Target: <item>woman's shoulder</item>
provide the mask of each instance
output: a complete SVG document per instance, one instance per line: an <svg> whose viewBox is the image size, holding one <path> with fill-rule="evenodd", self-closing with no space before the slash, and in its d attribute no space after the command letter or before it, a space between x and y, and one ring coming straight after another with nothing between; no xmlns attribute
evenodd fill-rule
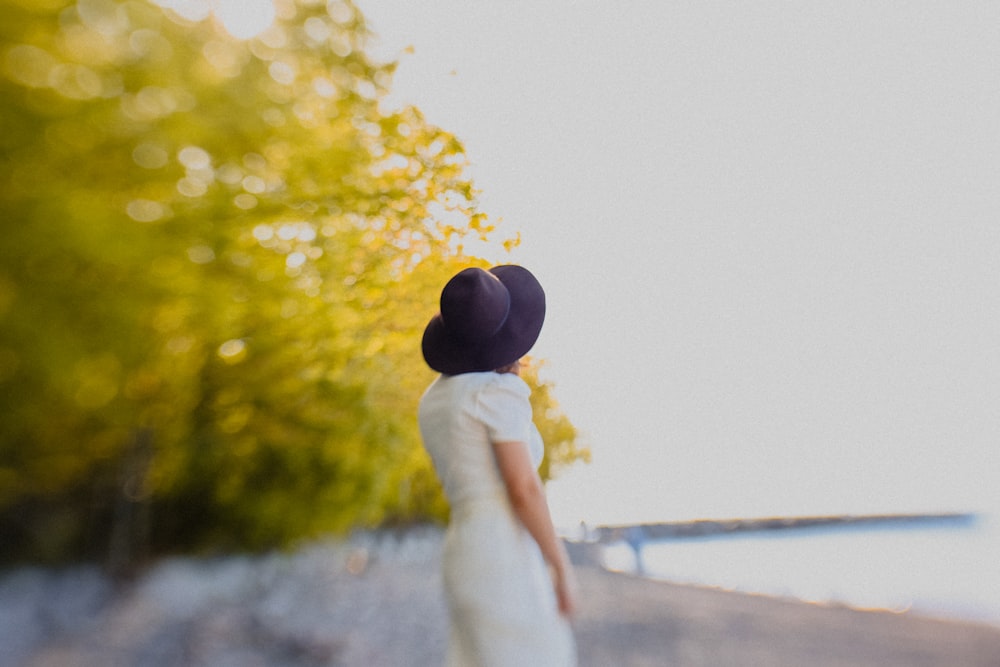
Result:
<svg viewBox="0 0 1000 667"><path fill-rule="evenodd" d="M513 373L497 373L489 370L488 372L475 372L452 376L442 376L445 382L460 384L473 391L489 393L511 393L526 397L530 396L530 389L523 379Z"/></svg>
<svg viewBox="0 0 1000 667"><path fill-rule="evenodd" d="M528 393L530 392L529 388L525 381L517 375L513 373L500 373L492 372L477 373L473 375L482 376L479 380L484 386L495 387L503 389L521 391Z"/></svg>
<svg viewBox="0 0 1000 667"><path fill-rule="evenodd" d="M530 388L519 376L508 373L496 373L490 372L470 380L477 383L477 387L469 395L474 417L487 425L492 441L526 441L530 433L526 426L531 423L532 409L530 403Z"/></svg>
<svg viewBox="0 0 1000 667"><path fill-rule="evenodd" d="M497 373L483 373L486 377L482 378L479 393L481 401L498 401L503 403L516 402L527 402L530 396L530 389L523 379L513 373Z"/></svg>

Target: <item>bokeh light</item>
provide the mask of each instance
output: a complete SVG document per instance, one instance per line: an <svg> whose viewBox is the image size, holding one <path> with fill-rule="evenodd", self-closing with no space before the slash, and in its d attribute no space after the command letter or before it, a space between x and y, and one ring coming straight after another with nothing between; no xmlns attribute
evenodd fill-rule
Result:
<svg viewBox="0 0 1000 667"><path fill-rule="evenodd" d="M229 34L239 39L249 39L265 31L273 22L275 18L275 9L272 0L214 0L213 9L215 15Z"/></svg>

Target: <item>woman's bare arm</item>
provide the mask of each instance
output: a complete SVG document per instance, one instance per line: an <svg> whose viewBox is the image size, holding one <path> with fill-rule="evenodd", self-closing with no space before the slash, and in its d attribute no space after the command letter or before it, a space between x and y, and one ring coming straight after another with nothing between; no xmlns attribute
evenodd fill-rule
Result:
<svg viewBox="0 0 1000 667"><path fill-rule="evenodd" d="M519 442L496 442L494 448L498 467L506 487L512 507L516 515L539 546L543 556L553 571L555 589L561 612L567 616L572 615L576 605L576 584L571 565L563 544L556 534L540 479L532 464L526 444Z"/></svg>

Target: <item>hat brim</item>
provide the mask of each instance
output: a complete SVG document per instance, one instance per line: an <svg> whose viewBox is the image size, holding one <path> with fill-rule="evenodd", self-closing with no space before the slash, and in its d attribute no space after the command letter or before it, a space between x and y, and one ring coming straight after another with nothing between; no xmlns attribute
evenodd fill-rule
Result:
<svg viewBox="0 0 1000 667"><path fill-rule="evenodd" d="M541 285L530 271L517 265L502 265L489 270L507 289L510 295L510 309L507 318L495 334L489 338L471 343L459 341L449 333L439 313L434 316L425 329L422 341L422 350L425 361L433 370L448 375L495 370L514 362L526 354L533 347L539 336L545 317L545 296Z"/></svg>

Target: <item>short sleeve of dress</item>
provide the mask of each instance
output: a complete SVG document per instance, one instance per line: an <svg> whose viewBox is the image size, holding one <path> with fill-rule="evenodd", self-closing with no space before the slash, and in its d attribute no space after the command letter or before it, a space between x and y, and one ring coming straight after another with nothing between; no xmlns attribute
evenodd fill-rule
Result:
<svg viewBox="0 0 1000 667"><path fill-rule="evenodd" d="M530 390L526 383L514 374L499 374L483 387L478 395L476 415L486 426L490 440L494 442L529 442L533 427L531 406L529 401Z"/></svg>

